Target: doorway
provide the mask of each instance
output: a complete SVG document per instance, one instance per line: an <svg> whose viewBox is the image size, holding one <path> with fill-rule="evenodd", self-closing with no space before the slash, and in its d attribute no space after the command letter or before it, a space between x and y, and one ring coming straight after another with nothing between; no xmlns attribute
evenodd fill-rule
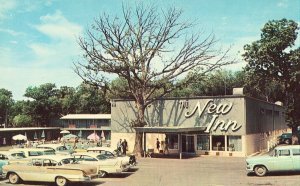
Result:
<svg viewBox="0 0 300 186"><path fill-rule="evenodd" d="M194 141L194 135L182 135L182 152L194 153L195 152Z"/></svg>

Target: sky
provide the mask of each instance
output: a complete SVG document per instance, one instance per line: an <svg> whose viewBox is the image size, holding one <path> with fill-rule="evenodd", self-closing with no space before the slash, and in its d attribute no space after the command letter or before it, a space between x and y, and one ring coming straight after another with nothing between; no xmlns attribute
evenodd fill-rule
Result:
<svg viewBox="0 0 300 186"><path fill-rule="evenodd" d="M82 52L78 44L78 37L83 36L86 30L94 23L94 19L105 13L114 16L121 16L122 3L132 7L142 1L126 0L123 1L119 0L0 0L0 88L4 88L12 92L14 100L23 100L25 91L29 86L38 86L45 83L55 83L57 87L64 86L77 87L82 81L74 71L74 63L80 58ZM259 39L263 25L270 20L278 20L283 18L292 19L300 24L300 0L200 0L170 0L166 1L144 0L143 4L154 4L155 6L163 9L171 7L175 7L183 11L183 19L188 20L193 20L196 24L195 29L203 31L208 34L212 32L214 33L219 42L220 46L231 47L231 55L241 62L229 68L240 71L245 64L240 56L243 52L243 46ZM299 38L295 44L300 46Z"/></svg>

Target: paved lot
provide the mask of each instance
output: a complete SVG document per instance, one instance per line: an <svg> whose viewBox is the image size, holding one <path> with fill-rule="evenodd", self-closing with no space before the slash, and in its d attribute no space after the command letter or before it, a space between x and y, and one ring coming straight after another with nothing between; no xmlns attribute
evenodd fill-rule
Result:
<svg viewBox="0 0 300 186"><path fill-rule="evenodd" d="M300 173L271 174L265 177L257 177L253 175L247 176L245 168L245 158L225 157L198 157L196 158L184 159L180 160L176 159L146 158L139 159L139 164L135 170L117 175L111 175L106 178L98 179L90 183L83 185L93 186L101 185L102 186L181 186L185 185L194 186L229 186L242 185L277 186L300 185ZM19 185L31 185L35 186L40 185L48 185L43 183L31 183L27 182ZM1 180L0 185L10 185L7 180ZM83 184L72 184L75 185L81 185Z"/></svg>

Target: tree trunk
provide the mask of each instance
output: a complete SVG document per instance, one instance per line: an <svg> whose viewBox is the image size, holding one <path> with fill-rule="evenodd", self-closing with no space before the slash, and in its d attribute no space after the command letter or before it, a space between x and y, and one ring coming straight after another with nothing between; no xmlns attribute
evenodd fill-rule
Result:
<svg viewBox="0 0 300 186"><path fill-rule="evenodd" d="M298 145L299 143L298 127L299 126L293 126L292 129L292 144L294 145Z"/></svg>
<svg viewBox="0 0 300 186"><path fill-rule="evenodd" d="M135 124L134 128L135 127L144 127L146 123L145 122L144 114L145 112L145 105L142 103L136 102L138 116L137 114L137 120L134 122ZM141 133L136 132L135 141L134 150L134 154L135 154L139 157L143 156L142 155L143 150L142 146L143 142L143 134Z"/></svg>

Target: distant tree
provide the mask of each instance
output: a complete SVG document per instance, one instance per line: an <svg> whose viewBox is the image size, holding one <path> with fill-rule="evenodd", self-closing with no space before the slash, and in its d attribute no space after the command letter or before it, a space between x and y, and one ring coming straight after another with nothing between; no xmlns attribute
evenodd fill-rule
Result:
<svg viewBox="0 0 300 186"><path fill-rule="evenodd" d="M58 90L58 94L57 94L61 107L60 115L65 115L69 114L76 113L76 111L79 105L78 100L76 94L76 89L72 87L63 86Z"/></svg>
<svg viewBox="0 0 300 186"><path fill-rule="evenodd" d="M172 8L167 11L163 11L159 13L160 8L154 7L146 7L140 4L134 9L123 7L123 18L118 17L112 18L108 15L104 15L99 17L87 32L86 38L79 38L79 44L84 53L83 57L85 61L76 63L76 73L85 81L103 88L103 90L109 90L109 83L112 79L108 75L113 74L125 80L130 94L135 99L137 118L130 124L134 127L143 127L147 124L144 116L146 107L154 101L168 94L178 88L183 87L195 80L192 75L182 81L178 80L190 71L197 68L203 74L233 62L226 59L227 51L223 52L214 48L216 42L213 35L203 36L201 31L193 33L193 25L187 22L182 22L182 12ZM134 150L139 156L142 151L142 134L136 133Z"/></svg>
<svg viewBox="0 0 300 186"><path fill-rule="evenodd" d="M76 95L75 95L77 102L76 113L90 113L94 114L103 113L110 113L110 103L106 96L99 88L88 84L82 84L77 87Z"/></svg>
<svg viewBox="0 0 300 186"><path fill-rule="evenodd" d="M56 119L60 117L59 112L61 107L60 104L58 97L58 88L57 90L55 84L49 83L45 83L47 84L43 84L38 87L28 87L24 96L25 96L31 99L32 100L27 101L26 104L26 110L27 114L31 116L34 121L38 126L42 126L46 125L46 127L49 123L50 119Z"/></svg>
<svg viewBox="0 0 300 186"><path fill-rule="evenodd" d="M13 120L13 126L16 127L30 127L35 125L33 125L33 121L31 117L32 116L27 115L23 115L19 114L20 115L15 116Z"/></svg>
<svg viewBox="0 0 300 186"><path fill-rule="evenodd" d="M283 95L277 96L285 103L286 107L287 120L289 127L291 127L294 134L300 123L300 70L300 49L298 44L297 48L294 47L299 28L297 23L292 20L282 19L280 20L273 20L266 23L262 30L261 39L250 44L244 46L245 53L243 54L244 58L248 63L246 70L253 76L249 77L254 80L257 88L264 92L268 91L271 92L274 90L265 90L265 86L271 83L278 84L272 88L275 88L277 85L282 86Z"/></svg>
<svg viewBox="0 0 300 186"><path fill-rule="evenodd" d="M12 92L3 88L1 88L0 91L0 124L5 124L7 128L8 127L9 119L9 115L12 104L13 106Z"/></svg>

